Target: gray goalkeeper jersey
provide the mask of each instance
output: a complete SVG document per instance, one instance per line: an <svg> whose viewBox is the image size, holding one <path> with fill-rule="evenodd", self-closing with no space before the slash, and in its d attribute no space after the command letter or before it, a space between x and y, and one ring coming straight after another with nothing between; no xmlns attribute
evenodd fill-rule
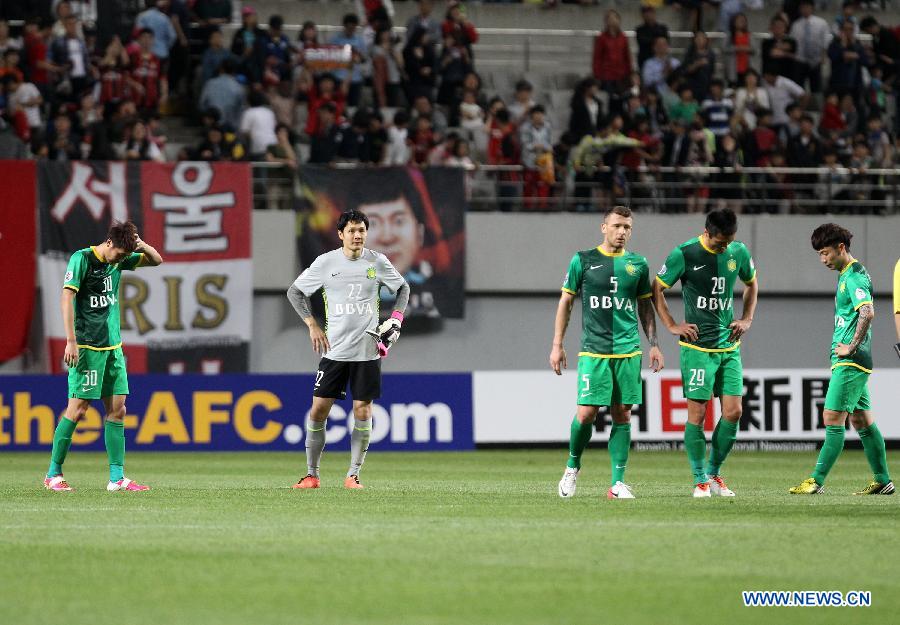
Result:
<svg viewBox="0 0 900 625"><path fill-rule="evenodd" d="M406 282L384 254L364 248L360 258L353 260L346 257L341 248L319 255L300 275L293 284L308 297L322 288L326 312L326 333L331 347L323 357L338 361L363 361L379 359L376 341L366 334L366 330L375 330L378 326L380 302L379 291L382 284L395 294Z"/></svg>

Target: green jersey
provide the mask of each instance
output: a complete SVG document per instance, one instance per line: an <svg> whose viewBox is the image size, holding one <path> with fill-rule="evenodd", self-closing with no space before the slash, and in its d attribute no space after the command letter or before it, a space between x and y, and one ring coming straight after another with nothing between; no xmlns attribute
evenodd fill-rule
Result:
<svg viewBox="0 0 900 625"><path fill-rule="evenodd" d="M572 259L562 287L563 291L573 294L581 293L583 317L583 331L581 356L602 357L630 357L641 353L638 329L637 299L650 298L649 270L646 258L638 254L626 251L614 254L608 254L599 247L593 249L577 252Z"/></svg>
<svg viewBox="0 0 900 625"><path fill-rule="evenodd" d="M838 366L854 366L870 374L873 367L871 351L871 326L855 353L848 357L838 357L834 351L838 343L850 344L855 336L859 315L859 308L866 304L873 305L871 278L864 266L856 260L852 260L840 273L835 296L835 322L831 348L832 369Z"/></svg>
<svg viewBox="0 0 900 625"><path fill-rule="evenodd" d="M704 246L700 237L682 243L670 253L656 277L661 284L668 288L680 280L682 284L682 294L685 310L685 322L698 325L699 339L693 343L679 341L680 345L702 351L722 352L736 350L741 341L732 342L728 340L731 333L729 326L733 321L733 288L737 277L747 284L756 279L756 271L750 252L742 242L732 241L722 253L717 253Z"/></svg>
<svg viewBox="0 0 900 625"><path fill-rule="evenodd" d="M78 347L96 350L112 349L121 346L119 296L118 298L121 270L133 270L142 263L143 253L133 253L118 264L109 264L100 258L93 246L75 252L69 260L64 281L64 288L75 291L74 310L75 333Z"/></svg>

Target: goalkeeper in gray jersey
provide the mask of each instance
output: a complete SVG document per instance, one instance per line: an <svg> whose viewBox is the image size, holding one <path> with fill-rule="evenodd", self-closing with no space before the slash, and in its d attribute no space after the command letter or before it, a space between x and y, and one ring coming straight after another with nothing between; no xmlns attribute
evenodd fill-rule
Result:
<svg viewBox="0 0 900 625"><path fill-rule="evenodd" d="M372 402L381 394L381 375L380 360L398 339L410 292L409 285L384 254L364 248L370 220L363 213L352 209L342 214L336 226L343 247L318 256L286 291L288 298L308 328L313 349L322 356L315 376L312 407L305 425L306 435L307 474L292 487L302 489L319 488L319 463L324 448L326 420L335 399L345 399L348 382L353 400L354 426L351 433L351 455L350 468L344 483L346 488L362 489L358 475L366 455L371 429ZM391 318L379 324L379 292L382 284L397 296ZM326 328L323 333L311 311L310 297L321 289L325 306Z"/></svg>

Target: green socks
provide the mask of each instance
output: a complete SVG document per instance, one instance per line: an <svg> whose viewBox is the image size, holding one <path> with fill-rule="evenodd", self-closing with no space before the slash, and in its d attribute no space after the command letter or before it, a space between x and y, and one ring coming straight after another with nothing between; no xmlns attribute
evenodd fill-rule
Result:
<svg viewBox="0 0 900 625"><path fill-rule="evenodd" d="M835 463L843 448L845 436L845 429L843 425L828 425L826 428L825 439L819 454L815 469L811 475L819 485L823 485L826 478Z"/></svg>
<svg viewBox="0 0 900 625"><path fill-rule="evenodd" d="M619 481L624 481L624 476L630 447L631 437L631 424L618 424L614 423L610 433L608 446L610 459L612 470L611 485L615 485Z"/></svg>
<svg viewBox="0 0 900 625"><path fill-rule="evenodd" d="M593 430L593 423L580 423L576 415L573 419L570 431L570 452L567 464L568 468L580 469L581 465L581 456L591 438Z"/></svg>
<svg viewBox="0 0 900 625"><path fill-rule="evenodd" d="M110 482L116 482L124 478L125 439L123 423L107 420L105 423L105 431L104 436L106 448L109 460L110 476Z"/></svg>
<svg viewBox="0 0 900 625"><path fill-rule="evenodd" d="M51 456L51 460L47 475L48 479L62 474L62 467L72 442L71 438L76 428L76 423L65 417L60 419L55 431L53 441Z"/></svg>
<svg viewBox="0 0 900 625"><path fill-rule="evenodd" d="M875 481L880 483L885 484L891 481L888 470L887 465L885 445L883 437L875 423L867 427L857 431L861 440L867 460L873 472Z"/></svg>
<svg viewBox="0 0 900 625"><path fill-rule="evenodd" d="M738 422L731 422L723 418L720 418L713 433L710 455L706 471L708 475L719 475L721 466L731 450L735 442L738 428Z"/></svg>
<svg viewBox="0 0 900 625"><path fill-rule="evenodd" d="M686 423L684 433L684 443L693 475L696 484L709 482L707 473L704 470L704 465L706 454L706 441L702 426Z"/></svg>

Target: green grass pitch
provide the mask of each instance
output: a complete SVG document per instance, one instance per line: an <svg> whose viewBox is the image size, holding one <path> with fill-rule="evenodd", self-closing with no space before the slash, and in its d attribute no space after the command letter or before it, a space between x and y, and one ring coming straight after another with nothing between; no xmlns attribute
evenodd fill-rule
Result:
<svg viewBox="0 0 900 625"><path fill-rule="evenodd" d="M805 477L815 457L812 453L733 453L726 468L736 499L693 500L687 460L682 453L632 453L627 478L639 499L607 502L608 457L604 450L588 450L576 498L562 501L555 493L566 451L482 451L467 453L370 453L363 475L364 492L341 488L347 453L325 453L321 490L298 492L287 488L301 473L302 453L135 453L128 455L128 474L155 487L149 493L107 493L104 454L72 452L65 473L78 492L53 494L39 487L48 454L0 454L0 623L7 625L232 625L302 624L369 625L511 625L737 623L889 623L898 621L900 496L857 498L848 494L868 482L869 471L861 451L845 451L821 497L791 497L785 490ZM745 608L741 590L869 590L871 608ZM900 453L891 453L889 461L900 471Z"/></svg>

